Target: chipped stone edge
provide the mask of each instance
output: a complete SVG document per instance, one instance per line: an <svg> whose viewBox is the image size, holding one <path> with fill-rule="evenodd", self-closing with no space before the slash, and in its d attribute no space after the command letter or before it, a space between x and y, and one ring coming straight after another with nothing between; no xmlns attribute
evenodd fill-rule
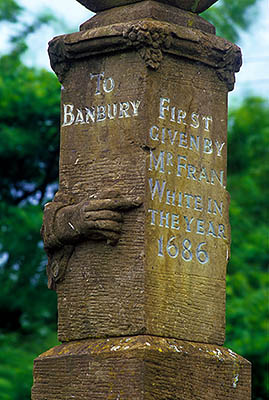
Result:
<svg viewBox="0 0 269 400"><path fill-rule="evenodd" d="M42 354L35 360L35 364L43 360L56 359L68 357L87 356L94 360L97 357L103 359L123 357L128 358L148 359L149 354L157 354L167 360L168 357L178 358L186 356L199 359L210 360L213 364L218 363L225 364L229 363L233 365L230 385L235 390L240 382L240 372L247 367L251 371L251 363L231 350L220 346L209 344L182 341L182 340L145 335L136 336L96 339L88 339L79 341L67 342L53 348Z"/></svg>

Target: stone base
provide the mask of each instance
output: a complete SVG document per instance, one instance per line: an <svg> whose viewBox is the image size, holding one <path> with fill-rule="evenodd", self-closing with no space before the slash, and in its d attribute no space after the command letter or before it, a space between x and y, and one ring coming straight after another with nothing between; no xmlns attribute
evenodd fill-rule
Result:
<svg viewBox="0 0 269 400"><path fill-rule="evenodd" d="M127 337L103 339L92 339L67 343L56 347L39 356L34 363L34 383L32 391L32 400L160 400L250 400L251 367L250 363L230 350L212 345L202 344L149 336Z"/></svg>

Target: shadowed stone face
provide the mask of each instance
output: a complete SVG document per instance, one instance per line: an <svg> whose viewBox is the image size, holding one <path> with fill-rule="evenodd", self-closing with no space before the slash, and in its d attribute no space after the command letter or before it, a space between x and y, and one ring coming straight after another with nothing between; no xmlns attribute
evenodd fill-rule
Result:
<svg viewBox="0 0 269 400"><path fill-rule="evenodd" d="M201 13L207 9L218 0L157 0L157 1L177 7L184 10L189 11L196 13ZM76 0L78 1L87 8L95 12L102 11L111 8L124 5L133 4L143 0Z"/></svg>

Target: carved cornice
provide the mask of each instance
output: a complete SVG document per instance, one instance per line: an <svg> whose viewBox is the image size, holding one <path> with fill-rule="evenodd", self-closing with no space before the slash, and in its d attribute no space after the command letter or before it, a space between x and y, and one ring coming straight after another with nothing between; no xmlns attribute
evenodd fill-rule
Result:
<svg viewBox="0 0 269 400"><path fill-rule="evenodd" d="M97 28L68 35L65 35L54 38L49 44L49 53L52 67L61 82L62 82L73 60L88 58L98 54L111 53L131 49L136 49L144 61L147 67L155 70L158 69L165 53L171 54L201 63L211 67L215 69L219 78L226 83L228 90L232 90L234 86L234 74L239 71L242 64L242 60L240 48L233 44L217 36L194 29L182 27L167 23L160 22L149 19L146 19L137 23L121 23Z"/></svg>

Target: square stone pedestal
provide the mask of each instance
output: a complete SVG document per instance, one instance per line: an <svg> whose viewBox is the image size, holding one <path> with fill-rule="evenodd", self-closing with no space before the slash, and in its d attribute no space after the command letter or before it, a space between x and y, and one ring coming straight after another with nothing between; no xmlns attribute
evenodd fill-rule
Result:
<svg viewBox="0 0 269 400"><path fill-rule="evenodd" d="M130 337L85 340L62 344L44 353L35 360L34 371L34 385L32 391L32 400L156 400L250 400L249 390L251 375L251 368L250 363L230 350L217 346L149 336L136 336Z"/></svg>

